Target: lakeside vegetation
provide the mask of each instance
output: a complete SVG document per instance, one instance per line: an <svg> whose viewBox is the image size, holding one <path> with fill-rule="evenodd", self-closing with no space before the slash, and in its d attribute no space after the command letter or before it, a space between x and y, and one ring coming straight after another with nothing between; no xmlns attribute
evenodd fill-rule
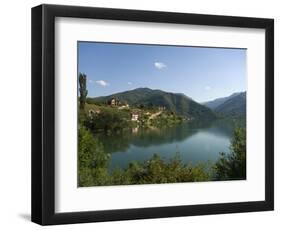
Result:
<svg viewBox="0 0 281 230"><path fill-rule="evenodd" d="M140 184L163 183L190 182L215 181L220 180L239 180L246 179L246 151L245 128L237 128L235 131L234 137L231 144L231 154L221 153L220 159L213 164L199 164L195 166L184 164L177 153L167 162L160 158L160 156L156 154L150 159L142 162L131 162L126 169L117 169L110 173L108 170L108 166L111 155L105 152L104 147L92 134L92 133L83 126L79 126L79 145L78 149L79 161L79 178L78 185L82 187L102 185L119 185Z"/></svg>

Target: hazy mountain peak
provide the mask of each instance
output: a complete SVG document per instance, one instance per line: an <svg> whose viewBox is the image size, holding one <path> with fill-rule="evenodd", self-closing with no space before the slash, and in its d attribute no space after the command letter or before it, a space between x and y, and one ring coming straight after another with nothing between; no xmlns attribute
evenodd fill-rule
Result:
<svg viewBox="0 0 281 230"><path fill-rule="evenodd" d="M245 119L246 113L246 93L245 91L243 92L238 92L234 93L227 97L220 98L204 103L204 105L210 108L217 113L223 115L223 116L238 117L244 117Z"/></svg>
<svg viewBox="0 0 281 230"><path fill-rule="evenodd" d="M202 104L213 110L214 110L219 106L228 100L241 94L246 94L245 90L244 92L236 92L231 94L230 96L218 98L215 99L210 101L204 102Z"/></svg>

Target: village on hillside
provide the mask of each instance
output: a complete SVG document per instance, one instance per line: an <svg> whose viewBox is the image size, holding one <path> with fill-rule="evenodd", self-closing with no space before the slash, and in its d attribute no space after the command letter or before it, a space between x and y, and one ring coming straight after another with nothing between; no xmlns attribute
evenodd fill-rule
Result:
<svg viewBox="0 0 281 230"><path fill-rule="evenodd" d="M154 127L174 125L188 120L188 119L178 115L171 111L167 110L165 106L155 106L135 105L131 105L126 101L122 101L115 97L112 97L111 99L102 103L95 103L93 102L85 104L84 122L91 126L93 130L99 131L118 130L130 128L142 127L146 127L150 128Z"/></svg>
<svg viewBox="0 0 281 230"><path fill-rule="evenodd" d="M130 108L130 107L126 100L122 102L115 97L113 97L105 103L113 108L117 108L119 110L127 109L128 111ZM154 108L154 110L158 108L158 112L152 113L148 111L145 113L143 114L151 117L149 118L152 119L159 115L164 111L166 110L166 107L164 106L158 106ZM131 110L131 121L139 121L139 117L141 113L141 109L135 108ZM89 109L88 114L91 117L96 114L100 114L101 110L99 109Z"/></svg>

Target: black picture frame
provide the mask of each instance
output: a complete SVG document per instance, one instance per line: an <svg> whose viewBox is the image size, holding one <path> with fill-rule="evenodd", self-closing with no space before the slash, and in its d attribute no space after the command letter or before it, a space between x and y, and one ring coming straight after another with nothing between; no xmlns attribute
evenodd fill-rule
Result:
<svg viewBox="0 0 281 230"><path fill-rule="evenodd" d="M245 212L274 210L274 204L274 23L273 19L239 17L178 13L102 8L53 5L41 5L32 8L32 211L32 221L42 225L65 224L91 222L124 220L150 218L156 218L200 215ZM188 205L167 207L145 208L98 211L62 213L55 213L55 46L54 41L55 31L55 17L62 17L117 20L162 23L203 25L249 28L260 28L265 29L266 38L265 62L266 114L265 141L266 145L265 152L265 201L192 205Z"/></svg>

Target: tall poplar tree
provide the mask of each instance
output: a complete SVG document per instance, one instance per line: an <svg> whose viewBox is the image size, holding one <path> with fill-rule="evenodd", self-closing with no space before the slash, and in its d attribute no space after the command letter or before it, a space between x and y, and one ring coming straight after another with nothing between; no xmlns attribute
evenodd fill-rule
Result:
<svg viewBox="0 0 281 230"><path fill-rule="evenodd" d="M86 101L86 98L88 93L87 86L86 81L87 83L87 78L86 74L82 73L79 73L79 81L80 89L79 87L80 97L80 109L83 110L84 110L85 105Z"/></svg>

